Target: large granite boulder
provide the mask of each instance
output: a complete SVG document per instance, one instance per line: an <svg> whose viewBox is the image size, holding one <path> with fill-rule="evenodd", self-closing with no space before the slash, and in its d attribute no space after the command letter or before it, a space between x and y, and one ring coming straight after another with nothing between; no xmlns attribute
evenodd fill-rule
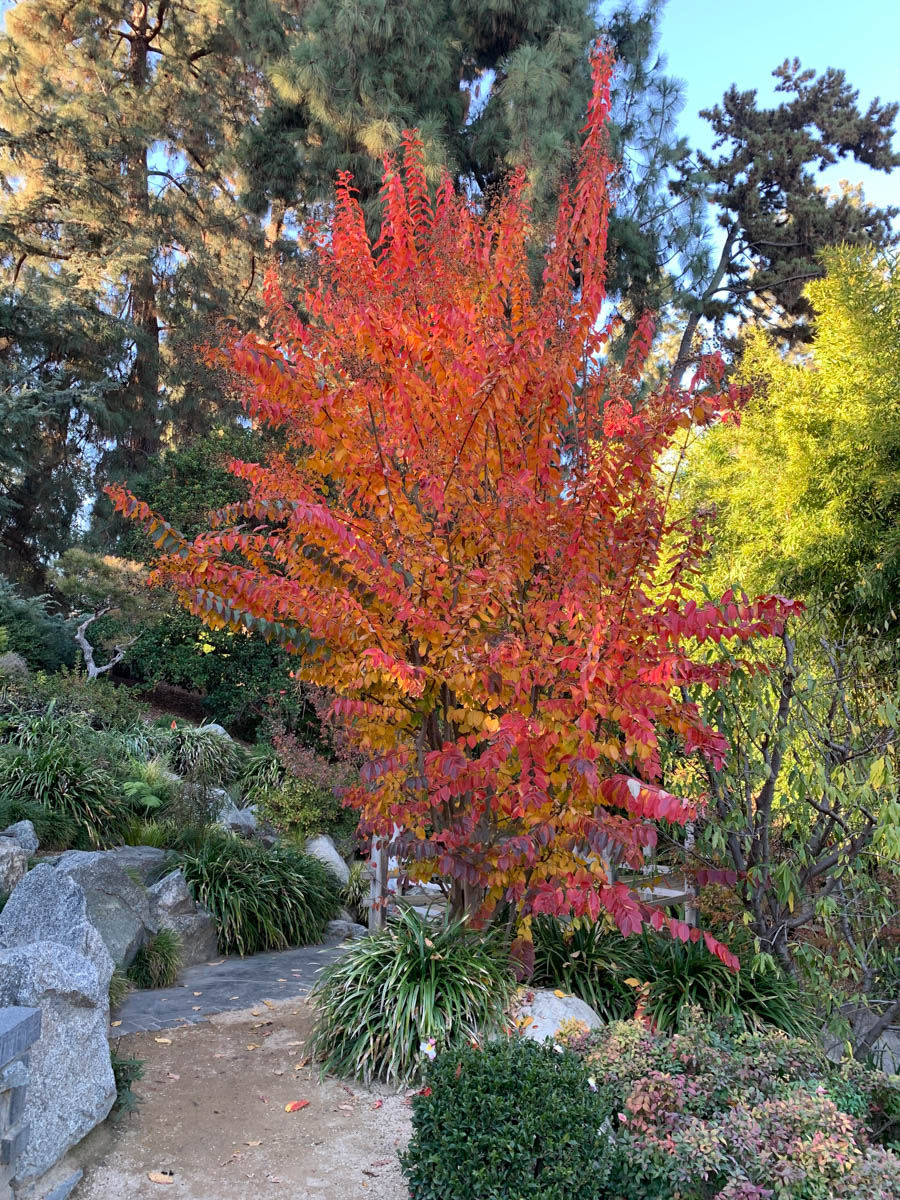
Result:
<svg viewBox="0 0 900 1200"><path fill-rule="evenodd" d="M146 888L166 873L166 867L172 853L167 850L148 846L123 846L113 850L105 851L105 855L113 861L128 874L138 879Z"/></svg>
<svg viewBox="0 0 900 1200"><path fill-rule="evenodd" d="M101 976L90 959L57 941L40 941L0 951L0 1006L19 1005L41 1009L41 1035L30 1051L29 1076L23 1120L30 1125L29 1137L16 1162L16 1179L21 1184L40 1176L107 1116L117 1096L107 1037L108 1015L108 977Z"/></svg>
<svg viewBox="0 0 900 1200"><path fill-rule="evenodd" d="M32 943L41 942L59 943L87 959L96 972L101 990L106 996L114 964L101 936L89 917L86 895L81 886L71 877L46 864L41 864L30 871L14 891L0 914L0 949L27 947Z"/></svg>
<svg viewBox="0 0 900 1200"><path fill-rule="evenodd" d="M342 940L354 940L368 935L368 929L364 926L351 920L339 918L328 922L325 926L324 935L326 939L338 938Z"/></svg>
<svg viewBox="0 0 900 1200"><path fill-rule="evenodd" d="M9 895L24 877L28 869L28 862L29 854L18 842L6 837L0 837L0 895Z"/></svg>
<svg viewBox="0 0 900 1200"><path fill-rule="evenodd" d="M327 865L337 877L342 885L348 884L350 875L349 868L339 853L333 841L329 835L322 834L308 840L305 847L305 852Z"/></svg>
<svg viewBox="0 0 900 1200"><path fill-rule="evenodd" d="M516 1006L514 1014L516 1026L523 1036L538 1042L556 1038L562 1025L569 1022L576 1021L591 1029L604 1024L596 1012L579 997L562 992L546 989L527 989Z"/></svg>
<svg viewBox="0 0 900 1200"><path fill-rule="evenodd" d="M132 962L138 951L158 929L151 915L147 891L129 876L113 855L102 852L68 851L57 859L55 869L58 874L68 876L81 886L85 893L89 919L98 930L115 964L126 968Z"/></svg>
<svg viewBox="0 0 900 1200"><path fill-rule="evenodd" d="M7 838L16 842L31 855L36 853L39 848L40 843L35 831L33 823L29 820L22 820L0 831L0 838Z"/></svg>
<svg viewBox="0 0 900 1200"><path fill-rule="evenodd" d="M214 959L218 956L217 935L215 924L209 912L194 900L181 871L176 869L161 879L149 889L151 913L159 927L168 927L177 933L181 941L181 959L183 967L196 965Z"/></svg>

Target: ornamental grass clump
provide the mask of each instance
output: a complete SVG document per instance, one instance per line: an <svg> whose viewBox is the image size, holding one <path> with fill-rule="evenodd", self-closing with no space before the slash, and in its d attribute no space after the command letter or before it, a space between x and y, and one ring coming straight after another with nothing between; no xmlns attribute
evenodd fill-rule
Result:
<svg viewBox="0 0 900 1200"><path fill-rule="evenodd" d="M216 923L220 952L244 955L320 942L327 922L336 916L340 905L340 882L323 863L303 853L284 848L266 850L263 846L228 835L209 834L196 848L181 853L179 864L194 898L208 909Z"/></svg>
<svg viewBox="0 0 900 1200"><path fill-rule="evenodd" d="M575 1055L529 1041L504 1037L480 1049L466 1046L443 1052L425 1072L425 1087L413 1099L413 1135L401 1160L412 1200L601 1200L606 1197L612 1145L604 1127L610 1101Z"/></svg>
<svg viewBox="0 0 900 1200"><path fill-rule="evenodd" d="M180 938L174 930L163 927L143 946L139 949L127 972L127 978L135 986L142 989L150 989L171 987L175 983L182 960L182 947Z"/></svg>
<svg viewBox="0 0 900 1200"><path fill-rule="evenodd" d="M326 970L314 993L319 1015L313 1041L313 1052L324 1061L322 1070L367 1081L377 1078L401 1084L417 1077L426 1058L442 1050L453 1050L497 1033L503 1025L504 1012L515 987L505 948L497 937L471 931L465 923L457 920L435 929L413 910L401 911L382 931L353 943L348 952Z"/></svg>

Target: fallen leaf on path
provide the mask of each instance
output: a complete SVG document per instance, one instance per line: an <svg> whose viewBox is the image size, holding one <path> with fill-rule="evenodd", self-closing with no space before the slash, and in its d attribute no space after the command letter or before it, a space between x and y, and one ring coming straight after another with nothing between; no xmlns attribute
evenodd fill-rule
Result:
<svg viewBox="0 0 900 1200"><path fill-rule="evenodd" d="M376 1110L381 1108L383 1104L383 1100L379 1099L374 1102L371 1106L372 1110Z"/></svg>
<svg viewBox="0 0 900 1200"><path fill-rule="evenodd" d="M251 1043L246 1045L246 1048L249 1052L259 1048L259 1045Z"/></svg>
<svg viewBox="0 0 900 1200"><path fill-rule="evenodd" d="M270 1025L273 1023L270 1021L261 1021L253 1024L252 1027L254 1029L262 1028Z"/></svg>
<svg viewBox="0 0 900 1200"><path fill-rule="evenodd" d="M192 1011L201 1011L201 1006L192 1006Z"/></svg>
<svg viewBox="0 0 900 1200"><path fill-rule="evenodd" d="M249 1147L257 1147L262 1144L262 1140L253 1140L251 1141L245 1142L245 1145Z"/></svg>
<svg viewBox="0 0 900 1200"><path fill-rule="evenodd" d="M207 962L206 966L207 965L211 966L220 965L226 960L224 958L213 962Z"/></svg>
<svg viewBox="0 0 900 1200"><path fill-rule="evenodd" d="M353 1107L348 1104L342 1104L338 1106L342 1110L349 1112L353 1112Z"/></svg>
<svg viewBox="0 0 900 1200"><path fill-rule="evenodd" d="M290 1113L298 1111L310 1105L310 1100L291 1101L286 1105L284 1111Z"/></svg>
<svg viewBox="0 0 900 1200"><path fill-rule="evenodd" d="M172 1045L172 1039L165 1037L157 1037L154 1039L156 1043L166 1045Z"/></svg>
<svg viewBox="0 0 900 1200"><path fill-rule="evenodd" d="M292 1041L287 1044L288 1048L296 1047L304 1045L304 1041L300 1040L301 1041Z"/></svg>
<svg viewBox="0 0 900 1200"><path fill-rule="evenodd" d="M559 998L566 998L568 994L559 989L554 989L554 995Z"/></svg>
<svg viewBox="0 0 900 1200"><path fill-rule="evenodd" d="M269 1103L269 1098L261 1094L257 1098L264 1103Z"/></svg>
<svg viewBox="0 0 900 1200"><path fill-rule="evenodd" d="M262 1003L271 1010L275 1008L276 1006L274 1003L268 1000L263 1000Z"/></svg>
<svg viewBox="0 0 900 1200"><path fill-rule="evenodd" d="M174 1184L174 1172L166 1170L164 1171L154 1171L148 1172L148 1179L152 1182L160 1184Z"/></svg>
<svg viewBox="0 0 900 1200"><path fill-rule="evenodd" d="M177 1081L181 1078L179 1074L168 1072L168 1078L172 1080Z"/></svg>
<svg viewBox="0 0 900 1200"><path fill-rule="evenodd" d="M287 982L287 979L279 977L277 980L279 982Z"/></svg>
<svg viewBox="0 0 900 1200"><path fill-rule="evenodd" d="M114 1028L119 1027L122 1023L121 1019L110 1023L111 1027Z"/></svg>
<svg viewBox="0 0 900 1200"><path fill-rule="evenodd" d="M393 1160L389 1159L385 1159L381 1160L377 1160L371 1163L371 1167L380 1167L390 1165Z"/></svg>
<svg viewBox="0 0 900 1200"><path fill-rule="evenodd" d="M355 1097L355 1094L352 1089L348 1086L342 1084L341 1087L346 1093L352 1097Z"/></svg>
<svg viewBox="0 0 900 1200"><path fill-rule="evenodd" d="M194 991L193 994L196 998L202 995L202 991Z"/></svg>

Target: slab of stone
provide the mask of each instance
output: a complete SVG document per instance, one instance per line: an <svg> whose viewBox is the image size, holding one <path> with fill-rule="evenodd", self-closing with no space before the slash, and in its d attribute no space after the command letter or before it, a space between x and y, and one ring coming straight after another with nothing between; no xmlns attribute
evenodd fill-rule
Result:
<svg viewBox="0 0 900 1200"><path fill-rule="evenodd" d="M36 853L40 844L35 831L33 823L29 820L23 820L9 826L0 832L0 838L8 838L16 842L31 855Z"/></svg>
<svg viewBox="0 0 900 1200"><path fill-rule="evenodd" d="M160 928L166 927L177 933L181 942L181 961L183 967L193 966L217 958L217 931L212 917L206 909L195 901L180 870L174 870L154 884L148 891L152 916Z"/></svg>
<svg viewBox="0 0 900 1200"><path fill-rule="evenodd" d="M555 1039L562 1024L573 1020L583 1023L588 1029L602 1026L603 1022L596 1012L579 997L547 989L527 989L523 1000L516 1007L515 1017L518 1030L522 1035L531 1040L542 1042L549 1038Z"/></svg>
<svg viewBox="0 0 900 1200"><path fill-rule="evenodd" d="M256 813L256 806L252 804L244 808L238 808L227 793L223 793L227 798L227 803L223 801L218 809L217 824L241 836L250 837L258 831L258 821ZM224 789L216 789L217 792L224 792Z"/></svg>
<svg viewBox="0 0 900 1200"><path fill-rule="evenodd" d="M38 1009L15 1005L8 1005L0 1009L0 1069L20 1057L37 1038L40 1033L41 1014Z"/></svg>
<svg viewBox="0 0 900 1200"><path fill-rule="evenodd" d="M41 1009L41 1036L30 1050L28 1087L25 1094L23 1120L31 1130L16 1164L16 1180L25 1183L42 1175L106 1116L115 1102L116 1091L107 1038L108 1016L108 980L101 979L89 958L58 942L41 941L0 951L0 1004L22 1005Z"/></svg>
<svg viewBox="0 0 900 1200"><path fill-rule="evenodd" d="M138 951L158 929L151 914L148 893L128 875L113 854L101 852L67 851L56 861L56 872L76 881L84 890L89 918L99 932L115 965L126 967L133 961Z"/></svg>
<svg viewBox="0 0 900 1200"><path fill-rule="evenodd" d="M170 851L150 846L124 846L104 852L109 857L128 873L138 878L146 888L165 873L167 864L172 856Z"/></svg>
<svg viewBox="0 0 900 1200"><path fill-rule="evenodd" d="M368 932L366 927L351 920L339 918L327 923L325 929L326 938L337 938L341 940L352 940L366 936Z"/></svg>
<svg viewBox="0 0 900 1200"><path fill-rule="evenodd" d="M59 943L89 960L96 972L103 992L107 992L114 965L102 938L90 919L85 892L72 877L45 863L30 870L9 898L0 915L0 949L11 949L39 942Z"/></svg>
<svg viewBox="0 0 900 1200"><path fill-rule="evenodd" d="M6 837L0 837L0 895L9 895L24 877L28 869L28 862L29 854L18 842Z"/></svg>
<svg viewBox="0 0 900 1200"><path fill-rule="evenodd" d="M348 884L350 875L349 868L339 853L333 841L329 835L322 834L308 840L305 847L306 853L316 858L330 868L342 885Z"/></svg>
<svg viewBox="0 0 900 1200"><path fill-rule="evenodd" d="M322 970L343 955L348 944L334 939L320 945L258 954L253 956L224 958L183 970L175 988L131 991L116 1012L116 1036L150 1030L155 1031L202 1022L214 1014L256 1007L266 1000L276 1001L306 994L314 987Z"/></svg>

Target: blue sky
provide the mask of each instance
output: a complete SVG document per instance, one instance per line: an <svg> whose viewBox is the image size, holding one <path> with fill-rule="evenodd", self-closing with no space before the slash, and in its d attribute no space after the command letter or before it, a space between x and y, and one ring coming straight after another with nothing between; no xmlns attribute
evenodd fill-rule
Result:
<svg viewBox="0 0 900 1200"><path fill-rule="evenodd" d="M695 114L716 102L733 82L743 90L757 87L762 101L774 99L771 71L787 57L799 56L803 65L820 71L829 66L844 68L850 83L860 91L860 103L865 106L878 95L883 100L900 101L900 0L873 0L851 3L846 0L668 0L662 24L660 49L667 55L669 72L687 84L687 102L678 126L694 146L708 146L708 125ZM867 198L878 204L900 203L900 169L889 176L859 168L852 161L830 172L829 182L844 178L863 182ZM900 134L894 145L900 147Z"/></svg>

